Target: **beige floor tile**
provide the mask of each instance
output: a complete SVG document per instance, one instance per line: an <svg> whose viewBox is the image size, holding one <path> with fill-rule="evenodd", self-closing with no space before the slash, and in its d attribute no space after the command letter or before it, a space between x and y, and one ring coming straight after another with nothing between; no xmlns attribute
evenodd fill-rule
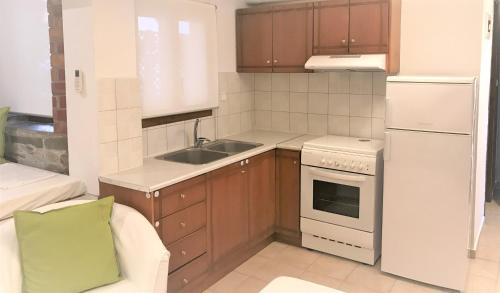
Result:
<svg viewBox="0 0 500 293"><path fill-rule="evenodd" d="M340 287L339 290L340 290L347 293L382 293L379 291L375 291L360 285L356 284L349 283L347 282L343 282Z"/></svg>
<svg viewBox="0 0 500 293"><path fill-rule="evenodd" d="M207 290L211 291L215 293L223 293L232 292L242 284L245 280L249 278L248 276L237 272L233 271L221 279Z"/></svg>
<svg viewBox="0 0 500 293"><path fill-rule="evenodd" d="M495 214L500 215L500 207L497 203L493 202L489 203L486 203L485 206L486 215L489 216L493 215Z"/></svg>
<svg viewBox="0 0 500 293"><path fill-rule="evenodd" d="M469 271L469 275L473 275L486 277L497 280L496 279L498 276L499 263L494 261L486 260L477 258L470 261Z"/></svg>
<svg viewBox="0 0 500 293"><path fill-rule="evenodd" d="M392 288L395 283L396 279L393 277L383 273L379 270L375 268L364 265L359 265L361 266L356 267L352 273L348 276L346 280L348 283L355 284L368 288L375 291L384 292L389 292Z"/></svg>
<svg viewBox="0 0 500 293"><path fill-rule="evenodd" d="M476 258L479 259L483 259L492 261L496 262L500 262L500 245L494 244L490 244L484 243L480 241L476 252Z"/></svg>
<svg viewBox="0 0 500 293"><path fill-rule="evenodd" d="M277 242L273 242L270 244L262 250L256 255L258 255L269 258L275 258L283 252L289 245L283 243Z"/></svg>
<svg viewBox="0 0 500 293"><path fill-rule="evenodd" d="M409 280L398 279L391 290L390 293L436 293L453 292L452 290L448 290L417 282Z"/></svg>
<svg viewBox="0 0 500 293"><path fill-rule="evenodd" d="M340 289L342 282L341 280L338 280L327 276L314 273L307 271L300 276L300 279L304 280L318 284L328 287L336 289Z"/></svg>
<svg viewBox="0 0 500 293"><path fill-rule="evenodd" d="M275 261L288 265L289 265L305 270L318 258L320 254L319 252L311 251L306 249L293 246L289 246L281 253L274 258Z"/></svg>
<svg viewBox="0 0 500 293"><path fill-rule="evenodd" d="M470 275L468 279L465 292L468 293L486 293L495 292L495 286L496 284L494 279L492 279L482 276Z"/></svg>
<svg viewBox="0 0 500 293"><path fill-rule="evenodd" d="M264 288L267 284L267 282L251 277L249 277L242 283L233 291L231 292L238 293L257 293Z"/></svg>
<svg viewBox="0 0 500 293"><path fill-rule="evenodd" d="M259 270L260 267L267 263L271 261L270 259L259 255L255 255L249 259L244 263L234 270L236 271L244 274L251 275Z"/></svg>
<svg viewBox="0 0 500 293"><path fill-rule="evenodd" d="M283 276L288 276L298 278L305 271L296 267L284 264L277 262L272 261L267 263L260 267L260 269L252 274L252 276L264 281L268 282L278 277Z"/></svg>
<svg viewBox="0 0 500 293"><path fill-rule="evenodd" d="M337 279L344 280L358 265L356 262L338 257L324 254L323 254L318 257L308 269L308 271L315 273L329 276Z"/></svg>

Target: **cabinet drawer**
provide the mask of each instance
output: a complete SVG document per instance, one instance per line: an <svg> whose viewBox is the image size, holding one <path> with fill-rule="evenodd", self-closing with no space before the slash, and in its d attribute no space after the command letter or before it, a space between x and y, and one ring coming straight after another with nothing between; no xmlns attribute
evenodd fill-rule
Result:
<svg viewBox="0 0 500 293"><path fill-rule="evenodd" d="M203 202L183 210L171 215L164 218L159 221L159 225L161 230L161 237L165 245L168 245L177 240L189 234L190 234L206 225L206 204L207 203Z"/></svg>
<svg viewBox="0 0 500 293"><path fill-rule="evenodd" d="M183 209L205 200L206 196L206 185L205 176L201 176L185 181L164 189L160 190L159 205L160 211L156 214L158 219L165 217Z"/></svg>
<svg viewBox="0 0 500 293"><path fill-rule="evenodd" d="M170 259L170 263L169 272L173 271L197 257L201 255L206 252L207 242L207 236L206 229L205 227L173 243L167 247L171 254Z"/></svg>
<svg viewBox="0 0 500 293"><path fill-rule="evenodd" d="M202 274L208 269L209 263L207 254L204 254L191 262L177 271L171 274L168 279L168 285L167 292L176 292L180 290L189 284L195 279Z"/></svg>

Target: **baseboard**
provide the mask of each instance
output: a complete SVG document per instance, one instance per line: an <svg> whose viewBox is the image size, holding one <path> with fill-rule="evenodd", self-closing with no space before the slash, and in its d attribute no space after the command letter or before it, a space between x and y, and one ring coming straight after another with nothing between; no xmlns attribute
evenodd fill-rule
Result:
<svg viewBox="0 0 500 293"><path fill-rule="evenodd" d="M474 239L474 242L473 247L469 247L468 252L468 257L474 259L476 256L477 249L478 247L479 241L484 225L485 220L485 216L484 215L481 219L481 222L479 227L479 231L477 239ZM475 236L474 234L473 237Z"/></svg>

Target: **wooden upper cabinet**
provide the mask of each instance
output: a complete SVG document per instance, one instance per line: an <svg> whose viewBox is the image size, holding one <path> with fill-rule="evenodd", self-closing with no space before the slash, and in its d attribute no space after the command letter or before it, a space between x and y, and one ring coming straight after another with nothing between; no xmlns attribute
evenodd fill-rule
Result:
<svg viewBox="0 0 500 293"><path fill-rule="evenodd" d="M347 54L349 51L349 0L331 0L329 1L316 2L314 5L314 23L313 54L316 55L343 54Z"/></svg>
<svg viewBox="0 0 500 293"><path fill-rule="evenodd" d="M248 227L248 170L239 164L238 162L210 173L208 177L208 191L211 198L211 216L212 238L212 253L213 261L216 262L229 254L248 242L249 238Z"/></svg>
<svg viewBox="0 0 500 293"><path fill-rule="evenodd" d="M388 0L350 0L350 29L349 52L354 54L361 53L365 54L374 53L388 53L389 37L389 4Z"/></svg>
<svg viewBox="0 0 500 293"><path fill-rule="evenodd" d="M272 28L273 22L273 18L272 11L268 9L254 8L256 9L248 9L238 10L236 20L237 44L237 61L238 71L243 72L247 71L252 72L257 68L262 72L272 72L273 50L273 32Z"/></svg>
<svg viewBox="0 0 500 293"><path fill-rule="evenodd" d="M273 72L291 72L295 71L304 72L304 65L308 58L312 55L313 11L313 6L310 2L309 4L288 5L278 6L274 6L272 17L273 21L272 25L273 35Z"/></svg>
<svg viewBox="0 0 500 293"><path fill-rule="evenodd" d="M249 159L249 163L248 167L249 171L249 226L250 238L253 240L261 240L273 234L274 230L275 218L275 151L270 151Z"/></svg>

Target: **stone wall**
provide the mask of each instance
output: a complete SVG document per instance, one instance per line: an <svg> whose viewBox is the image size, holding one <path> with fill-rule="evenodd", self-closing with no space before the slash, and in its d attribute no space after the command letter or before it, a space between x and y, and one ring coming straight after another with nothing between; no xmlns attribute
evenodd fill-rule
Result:
<svg viewBox="0 0 500 293"><path fill-rule="evenodd" d="M51 171L64 174L68 174L69 170L68 165L68 159L67 138L66 134L54 133L52 124L46 124L16 119L10 119L7 124L5 133L6 143L5 158L10 161Z"/></svg>

